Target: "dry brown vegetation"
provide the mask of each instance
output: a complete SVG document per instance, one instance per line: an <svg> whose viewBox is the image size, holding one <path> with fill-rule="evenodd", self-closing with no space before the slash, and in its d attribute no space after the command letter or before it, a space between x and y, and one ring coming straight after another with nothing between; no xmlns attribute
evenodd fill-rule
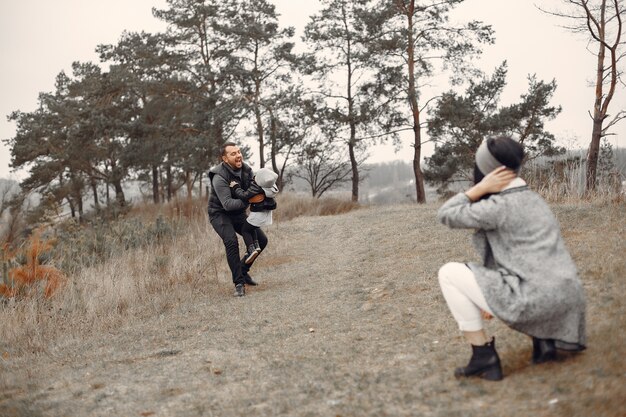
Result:
<svg viewBox="0 0 626 417"><path fill-rule="evenodd" d="M451 369L466 362L470 351L461 338L441 296L436 279L437 270L446 261L475 259L466 230L451 232L434 221L438 204L366 207L355 210L352 204L313 201L285 195L279 205L276 224L266 230L271 243L255 264L252 275L261 283L242 299L234 298L221 243L207 222L200 202L197 209L174 204L157 212L142 208L146 225L162 217L176 230L151 244L120 248L115 255L77 270L52 298L9 299L0 305L0 416L120 415L191 416L319 416L625 416L625 411L626 297L626 205L623 200L554 204L567 244L580 270L588 300L588 350L552 364L530 366L530 340L494 320L487 327L495 334L506 377L500 384L479 380L455 381Z"/></svg>
<svg viewBox="0 0 626 417"><path fill-rule="evenodd" d="M569 152L562 156L553 159L529 161L524 167L524 177L530 185L549 201L556 203L576 203L582 199L595 202L624 202L626 195L625 181L626 177L626 149L618 148L614 150L605 143L602 157L595 188L591 193L586 190L586 161L580 152Z"/></svg>
<svg viewBox="0 0 626 417"><path fill-rule="evenodd" d="M5 298L37 297L37 284L44 282L43 294L45 298L50 298L65 279L63 273L54 267L41 264L40 257L48 252L53 247L54 241L47 239L42 239L40 230L36 230L29 240L27 246L23 248L21 254L25 260L24 264L13 268L7 272L8 283L0 283L0 294ZM3 251L3 255L8 252L6 246Z"/></svg>

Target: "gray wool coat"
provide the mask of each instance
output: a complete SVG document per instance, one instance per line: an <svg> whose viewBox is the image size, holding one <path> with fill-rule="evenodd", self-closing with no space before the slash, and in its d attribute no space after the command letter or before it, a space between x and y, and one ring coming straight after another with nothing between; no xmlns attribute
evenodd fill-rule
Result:
<svg viewBox="0 0 626 417"><path fill-rule="evenodd" d="M526 186L506 190L474 203L462 192L447 201L438 211L438 220L451 228L472 228L477 230L473 237L473 244L483 259L482 263L468 263L487 302L494 314L512 328L528 335L544 339L555 339L558 348L570 350L581 350L585 348L585 297L576 267L564 244L558 222L547 204L541 197Z"/></svg>

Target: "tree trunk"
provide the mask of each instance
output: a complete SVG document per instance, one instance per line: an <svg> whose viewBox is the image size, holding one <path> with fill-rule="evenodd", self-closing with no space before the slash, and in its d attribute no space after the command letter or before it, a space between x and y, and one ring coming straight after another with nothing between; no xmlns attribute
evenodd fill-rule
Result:
<svg viewBox="0 0 626 417"><path fill-rule="evenodd" d="M605 108L602 103L603 99L603 90L605 57L606 49L604 44L600 42L597 56L596 79L592 134L587 156L586 173L586 182L585 193L589 193L595 189L596 183L596 177L598 160L600 144L600 140L602 136L602 127L606 112ZM603 2L602 16L601 20L604 25L604 4ZM604 27L602 27L602 31L599 35L604 40Z"/></svg>
<svg viewBox="0 0 626 417"><path fill-rule="evenodd" d="M110 184L108 178L109 180L110 176L109 166L107 163L105 166L105 171L107 180L105 186L106 184L106 205L108 206L110 203Z"/></svg>
<svg viewBox="0 0 626 417"><path fill-rule="evenodd" d="M593 124L592 137L587 154L586 175L586 186L585 191L588 193L594 190L596 186L597 167L598 163L599 155L600 143L602 135L602 119L594 119Z"/></svg>
<svg viewBox="0 0 626 417"><path fill-rule="evenodd" d="M121 183L122 179L122 176L118 169L116 164L112 161L111 168L111 184L113 185L115 192L116 201L120 207L125 207L126 205L125 197Z"/></svg>
<svg viewBox="0 0 626 417"><path fill-rule="evenodd" d="M608 109L616 90L619 80L618 62L626 55L618 52L618 48L624 44L620 40L623 29L623 22L621 16L624 12L624 6L615 0L613 4L615 15L606 17L607 5L605 0L599 5L600 17L598 21L598 32L593 36L599 45L597 57L596 89L594 107L592 135L587 157L586 182L586 193L595 189L600 145L601 138L606 135L605 130L623 117L615 118L605 129L604 122L608 115ZM590 17L591 13L587 2L582 3L587 16L588 27L591 31ZM613 44L608 44L607 35L612 32L616 34ZM608 79L608 91L604 92L603 88ZM612 29L607 29L608 24L617 25ZM607 65L606 60L607 51L609 56Z"/></svg>
<svg viewBox="0 0 626 417"><path fill-rule="evenodd" d="M159 198L162 203L165 202L165 182L163 179L163 169L159 170Z"/></svg>
<svg viewBox="0 0 626 417"><path fill-rule="evenodd" d="M274 116L272 109L270 107L269 111L270 117L270 126L269 130L270 138L270 153L272 168L278 175L277 179L276 184L279 190L283 190L283 172L279 169L277 159L277 122Z"/></svg>
<svg viewBox="0 0 626 417"><path fill-rule="evenodd" d="M185 179L187 194L187 199L190 203L192 199L193 187L193 183L191 179L191 172L187 171L186 171L185 175Z"/></svg>
<svg viewBox="0 0 626 417"><path fill-rule="evenodd" d="M70 210L71 216L72 218L76 218L76 211L75 206L70 196L67 196L66 199L68 202L68 203Z"/></svg>
<svg viewBox="0 0 626 417"><path fill-rule="evenodd" d="M170 202L172 198L172 191L173 187L172 182L172 177L171 166L167 164L166 171L166 181L167 187L166 189L167 201Z"/></svg>
<svg viewBox="0 0 626 417"><path fill-rule="evenodd" d="M419 125L418 125L415 131L415 140L413 164L413 168L415 179L416 195L417 203L424 204L426 201L424 183L424 178L420 163L421 157L421 131Z"/></svg>
<svg viewBox="0 0 626 417"><path fill-rule="evenodd" d="M259 53L258 42L255 46L254 61L255 62L254 69L255 86L254 105L254 110L256 121L256 126L259 143L259 154L260 168L265 168L264 147L264 136L259 99L261 94L261 81L259 77L258 65Z"/></svg>
<svg viewBox="0 0 626 417"><path fill-rule="evenodd" d="M121 180L117 179L111 182L114 188L116 197L116 202L118 203L120 207L125 207L126 205L124 193L121 183Z"/></svg>
<svg viewBox="0 0 626 417"><path fill-rule="evenodd" d="M352 93L352 75L351 50L351 43L348 39L347 48L347 72L348 76L347 81L348 116L350 128L350 137L348 145L352 174L352 193L351 200L354 202L358 202L359 198L359 180L358 165L355 152L356 142L356 124L354 114L354 109Z"/></svg>
<svg viewBox="0 0 626 417"><path fill-rule="evenodd" d="M94 201L94 207L95 207L98 212L100 208L99 202L97 188L97 183L95 179L95 178L92 177L90 181L93 195Z"/></svg>
<svg viewBox="0 0 626 417"><path fill-rule="evenodd" d="M355 130L353 126L351 126L351 139L348 145L352 174L352 193L351 200L354 202L358 202L359 198L359 177L358 166L355 154L355 139L354 141Z"/></svg>
<svg viewBox="0 0 626 417"><path fill-rule="evenodd" d="M76 196L78 212L79 220L80 223L84 222L83 221L84 211L83 204L83 200L81 195L79 191Z"/></svg>
<svg viewBox="0 0 626 417"><path fill-rule="evenodd" d="M158 168L155 164L152 167L152 182L153 202L154 204L158 204L160 200L159 199L159 181Z"/></svg>
<svg viewBox="0 0 626 417"><path fill-rule="evenodd" d="M69 191L71 198L75 205L75 207L78 211L78 221L82 223L84 210L83 209L82 192L83 184L82 179L75 174L71 168L70 170Z"/></svg>
<svg viewBox="0 0 626 417"><path fill-rule="evenodd" d="M203 172L200 172L198 175L199 187L198 186L199 192L199 199L202 200L203 194Z"/></svg>
<svg viewBox="0 0 626 417"><path fill-rule="evenodd" d="M262 123L261 114L258 102L256 102L254 112L255 112L256 124L257 131L259 143L259 152L260 168L265 167L264 150L264 140L263 127Z"/></svg>
<svg viewBox="0 0 626 417"><path fill-rule="evenodd" d="M408 42L407 53L408 57L409 97L408 97L413 119L414 143L414 150L413 169L415 178L416 198L418 203L426 203L424 183L424 179L420 164L421 154L421 137L420 112L417 100L417 96L415 74L415 67L413 29L413 16L415 5L415 0L411 0L407 15Z"/></svg>

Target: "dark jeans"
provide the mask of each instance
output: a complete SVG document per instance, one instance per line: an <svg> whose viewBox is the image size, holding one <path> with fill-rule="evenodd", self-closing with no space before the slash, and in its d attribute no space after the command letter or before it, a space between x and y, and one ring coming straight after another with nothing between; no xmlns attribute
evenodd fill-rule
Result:
<svg viewBox="0 0 626 417"><path fill-rule="evenodd" d="M246 213L231 215L224 213L214 213L210 215L210 223L222 240L225 247L227 261L232 274L232 280L235 285L245 283L245 278L252 264L246 265L240 256L238 239L236 234L242 235L243 231L242 229L246 221ZM257 239L262 250L266 247L268 240L262 229L257 229Z"/></svg>
<svg viewBox="0 0 626 417"><path fill-rule="evenodd" d="M247 249L248 248L255 243L254 242L258 240L258 235L257 231L261 229L253 225L252 225L246 221L242 227L242 236L244 240Z"/></svg>

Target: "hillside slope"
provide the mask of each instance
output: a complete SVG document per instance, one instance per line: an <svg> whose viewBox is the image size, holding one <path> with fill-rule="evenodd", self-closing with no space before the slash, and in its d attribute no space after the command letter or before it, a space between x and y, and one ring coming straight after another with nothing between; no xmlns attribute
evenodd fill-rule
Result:
<svg viewBox="0 0 626 417"><path fill-rule="evenodd" d="M567 242L581 270L588 298L589 350L558 363L530 366L530 340L494 320L488 324L488 332L495 333L506 376L502 382L456 381L451 374L455 366L466 364L469 354L440 294L436 277L437 270L446 261L475 259L467 231L450 232L435 221L436 206L401 205L361 209L344 215L324 217L303 217L273 225L268 231L271 243L251 272L262 285L249 289L246 298L235 298L226 272L206 278L204 289L156 315L133 320L108 332L55 342L42 354L0 358L0 416L503 416L624 416L626 392L626 347L625 265L619 259L625 252L626 213L623 206L561 206L556 208ZM213 235L209 227L198 239Z"/></svg>

